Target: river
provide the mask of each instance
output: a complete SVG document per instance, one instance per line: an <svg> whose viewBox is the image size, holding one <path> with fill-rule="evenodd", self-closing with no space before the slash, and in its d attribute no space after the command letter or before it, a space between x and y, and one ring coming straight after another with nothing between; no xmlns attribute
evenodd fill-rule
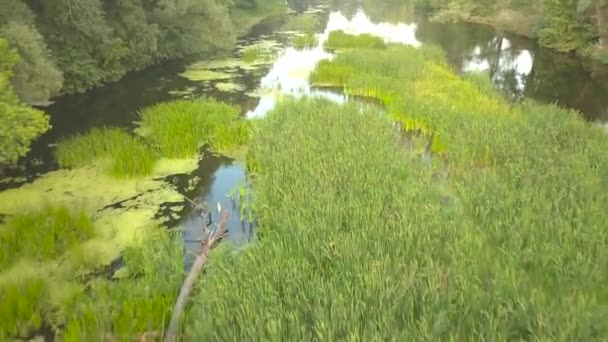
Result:
<svg viewBox="0 0 608 342"><path fill-rule="evenodd" d="M250 34L239 40L235 55L242 53L242 47L260 42L273 43L275 59L262 67L249 69L232 67L228 81L239 86L225 88L226 80L192 80L179 75L196 61L172 62L129 74L120 81L85 93L61 97L45 110L50 114L53 128L34 143L25 165L29 182L38 174L57 168L52 156L52 144L65 137L87 131L94 127L109 126L134 127L138 110L159 102L182 97L208 96L239 105L246 117L261 117L274 106L278 94L323 96L339 102L347 100L342 94L312 89L306 78L319 60L333 57L321 48L330 31L343 30L349 33L369 33L380 36L390 42L418 45L431 43L439 45L446 51L449 62L456 72L480 71L489 73L495 85L511 99L531 98L544 102L554 102L577 110L589 121L601 123L608 121L608 67L587 60L541 48L532 40L500 32L488 26L473 24L445 24L432 22L424 15L418 14L409 7L397 8L360 8L347 1L340 5L295 6L290 13L280 17L269 18L252 28ZM195 174L176 176L176 182L186 183L191 179L197 179L197 185L185 192L191 197L200 197L211 203L224 202L229 193L245 183L245 175L242 163L226 157L208 154ZM291 17L303 11L318 18L317 33L320 42L314 48L298 50L290 46L289 32L282 32L281 27ZM254 226L239 219L238 203L230 202L228 209L233 213L230 225L230 238L237 243L250 241ZM194 239L200 234L191 227L201 226L186 210L182 215L187 228L185 240Z"/></svg>

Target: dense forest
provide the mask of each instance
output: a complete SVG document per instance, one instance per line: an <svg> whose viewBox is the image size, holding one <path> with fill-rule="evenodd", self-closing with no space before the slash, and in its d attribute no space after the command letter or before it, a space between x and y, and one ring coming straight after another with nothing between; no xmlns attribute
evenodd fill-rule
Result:
<svg viewBox="0 0 608 342"><path fill-rule="evenodd" d="M117 80L129 71L141 69L158 62L197 53L209 52L229 46L234 36L228 14L228 0L89 0L29 1L1 0L0 5L3 10L0 14L0 33L18 52L22 59L15 67L13 81L15 89L21 100L27 103L42 103L61 93L81 92L105 82Z"/></svg>
<svg viewBox="0 0 608 342"><path fill-rule="evenodd" d="M12 163L27 152L30 141L48 129L48 120L43 113L24 104L38 106L47 104L54 96L84 91L104 83L117 81L129 71L140 70L154 64L195 54L211 54L230 48L235 40L235 28L229 15L232 8L255 9L258 5L255 0L154 0L60 0L52 1L30 0L0 0L0 86L2 90L0 101L0 166Z"/></svg>

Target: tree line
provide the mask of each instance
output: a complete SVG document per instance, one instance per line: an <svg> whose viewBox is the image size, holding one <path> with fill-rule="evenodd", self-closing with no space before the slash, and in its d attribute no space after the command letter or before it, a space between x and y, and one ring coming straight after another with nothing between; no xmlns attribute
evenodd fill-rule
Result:
<svg viewBox="0 0 608 342"><path fill-rule="evenodd" d="M257 6L257 0L152 0L0 0L0 166L13 163L28 151L30 141L48 129L49 125L48 119L43 112L27 105L39 106L48 103L52 97L64 94L81 92L104 83L116 81L129 71L140 70L154 64L191 55L209 54L230 48L235 40L234 26L228 13L232 7L253 8Z"/></svg>
<svg viewBox="0 0 608 342"><path fill-rule="evenodd" d="M411 0L422 6L426 6L439 11L450 11L480 18L492 18L504 13L516 14L512 19L512 25L522 25L522 18L528 18L532 20L529 34L537 38L541 45L564 52L576 51L584 55L593 55L608 62L608 0Z"/></svg>
<svg viewBox="0 0 608 342"><path fill-rule="evenodd" d="M0 35L17 51L21 58L15 67L12 82L21 101L32 104L44 103L54 96L65 93L81 92L103 83L119 80L126 72L141 69L162 61L229 47L235 35L227 12L232 0L0 0Z"/></svg>

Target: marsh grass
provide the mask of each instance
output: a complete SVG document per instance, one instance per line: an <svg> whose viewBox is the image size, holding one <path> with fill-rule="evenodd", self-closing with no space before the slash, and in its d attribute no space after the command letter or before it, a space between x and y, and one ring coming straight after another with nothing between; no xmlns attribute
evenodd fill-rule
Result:
<svg viewBox="0 0 608 342"><path fill-rule="evenodd" d="M264 51L260 48L254 48L256 47L252 48L248 48L243 51L242 58L245 63L254 63L259 57L263 55Z"/></svg>
<svg viewBox="0 0 608 342"><path fill-rule="evenodd" d="M0 284L0 316L0 340L4 341L17 336L24 336L34 329L39 329L42 325L48 296L48 292L46 284L42 278L34 277L22 282L9 282Z"/></svg>
<svg viewBox="0 0 608 342"><path fill-rule="evenodd" d="M25 212L11 218L4 226L0 226L0 242L2 247L0 251L0 271L4 270L19 258L28 258L40 261L53 259L61 255L72 247L94 236L94 228L86 212L78 209L70 209L64 206L56 206L48 204L43 208L29 212Z"/></svg>
<svg viewBox="0 0 608 342"><path fill-rule="evenodd" d="M55 151L56 159L61 167L80 167L99 160L105 161L108 173L118 177L132 177L151 174L157 154L152 150L140 139L119 128L94 128L89 133L74 136L59 142Z"/></svg>
<svg viewBox="0 0 608 342"><path fill-rule="evenodd" d="M387 45L382 38L369 34L353 35L347 34L341 30L336 31L332 31L329 35L328 39L325 43L324 47L329 50L340 50L358 48L381 49L386 48Z"/></svg>
<svg viewBox="0 0 608 342"><path fill-rule="evenodd" d="M280 339L285 340L600 340L608 336L607 316L608 240L606 203L608 199L608 139L603 131L584 122L575 112L529 102L510 106L480 80L460 79L442 62L425 59L425 50L394 46L371 53L368 49L346 51L318 69L314 79L331 82L332 63L340 70L357 70L353 74L334 72L342 77L334 83L349 92L374 92L381 95L389 115L362 110L350 103L342 107L322 100L289 100L278 105L256 128L250 140L248 166L255 171L254 190L261 241L214 264L203 281L185 333L190 340ZM392 126L394 118L408 122L411 129L424 130L445 150L426 164L416 152L397 147ZM436 179L442 159L447 165L448 176L443 183ZM212 313L207 320L197 318Z"/></svg>
<svg viewBox="0 0 608 342"><path fill-rule="evenodd" d="M140 111L142 133L145 137L154 147L159 149L163 156L172 158L179 157L191 157L197 154L203 145L210 144L211 148L217 151L229 151L246 142L248 134L248 123L240 117L240 113L237 107L212 100L180 100L158 104Z"/></svg>
<svg viewBox="0 0 608 342"><path fill-rule="evenodd" d="M299 34L294 36L291 40L292 45L296 48L298 49L302 49L315 47L318 43L318 40L314 33L308 33L304 34Z"/></svg>
<svg viewBox="0 0 608 342"><path fill-rule="evenodd" d="M163 331L170 318L171 310L184 276L182 239L179 234L171 233L160 227L152 227L138 245L124 252L124 261L128 270L128 276L115 280L97 280L92 283L88 293L74 299L64 310L66 321L65 329L61 334L63 341L94 341L106 339L126 341L138 340L145 331Z"/></svg>

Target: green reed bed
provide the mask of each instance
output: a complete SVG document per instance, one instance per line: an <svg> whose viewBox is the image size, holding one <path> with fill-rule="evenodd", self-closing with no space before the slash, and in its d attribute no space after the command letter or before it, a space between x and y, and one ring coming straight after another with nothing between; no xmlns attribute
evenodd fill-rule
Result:
<svg viewBox="0 0 608 342"><path fill-rule="evenodd" d="M30 277L26 281L6 283L0 283L0 301L3 303L0 306L0 340L5 341L18 336L25 336L34 329L38 329L42 326L44 313L47 306L48 291L44 282L40 277Z"/></svg>
<svg viewBox="0 0 608 342"><path fill-rule="evenodd" d="M62 341L97 341L106 340L123 341L138 340L145 332L162 331L168 321L174 301L184 276L182 238L177 234L173 234L159 227L152 227L139 244L127 249L123 258L126 268L116 273L122 275L114 279L104 279L109 275L105 274L84 284L74 274L51 272L41 268L38 272L29 265L25 265L27 272L13 270L0 273L0 300L4 303L0 307L0 340L27 336L44 324L52 329L52 333Z"/></svg>
<svg viewBox="0 0 608 342"><path fill-rule="evenodd" d="M170 233L160 227L154 227L141 242L141 245L125 250L124 259L127 272L117 280L94 280L87 293L74 298L63 310L65 327L59 334L64 341L85 341L112 340L125 341L138 340L146 332L162 332L169 321L172 307L184 277L183 252L183 244L180 235Z"/></svg>
<svg viewBox="0 0 608 342"><path fill-rule="evenodd" d="M66 139L58 143L55 153L58 162L61 167L78 167L86 165L98 160L103 160L107 162L107 170L113 175L120 177L130 177L151 174L157 154L151 149L139 138L119 128L94 128L89 133L74 136Z"/></svg>
<svg viewBox="0 0 608 342"><path fill-rule="evenodd" d="M28 258L40 261L54 259L81 242L94 236L94 228L86 213L81 210L73 210L63 206L56 206L48 205L36 211L22 213L10 218L6 224L0 227L0 271L5 269L18 258Z"/></svg>
<svg viewBox="0 0 608 342"><path fill-rule="evenodd" d="M357 48L384 49L387 45L382 38L370 34L352 35L348 34L341 30L330 32L328 39L325 43L324 48L331 50L339 50Z"/></svg>
<svg viewBox="0 0 608 342"><path fill-rule="evenodd" d="M179 100L160 104L141 110L141 131L147 141L160 150L162 155L168 157L191 157L197 154L204 144L210 144L215 151L225 151L233 149L246 142L248 131L247 122L240 117L240 112L237 107L212 100Z"/></svg>
<svg viewBox="0 0 608 342"><path fill-rule="evenodd" d="M336 83L351 92L379 92L389 114L361 111L354 104L343 107L314 99L280 104L251 136L249 161L255 173L254 192L263 239L240 254L218 262L203 282L185 334L193 340L279 339L284 340L602 340L607 338L608 272L608 212L604 209L608 199L608 136L600 130L582 121L575 112L529 102L511 106L475 75L463 80L451 72L435 51L393 46L371 53L368 48L341 53L333 62L340 68L358 71ZM425 162L415 150L398 147L391 120L401 120L410 131L422 131L435 141L431 163ZM317 69L316 79L332 80ZM195 320L204 313L211 319Z"/></svg>
<svg viewBox="0 0 608 342"><path fill-rule="evenodd" d="M318 44L318 40L315 34L313 33L308 33L304 34L299 34L293 37L291 40L292 45L297 49L313 48L314 47Z"/></svg>

